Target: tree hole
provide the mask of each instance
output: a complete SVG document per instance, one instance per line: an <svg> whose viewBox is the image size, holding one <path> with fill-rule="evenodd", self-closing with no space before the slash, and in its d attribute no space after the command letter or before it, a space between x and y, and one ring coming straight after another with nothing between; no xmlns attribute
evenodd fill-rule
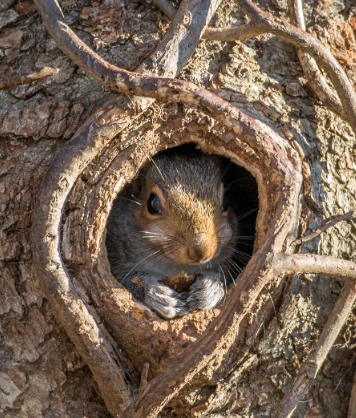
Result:
<svg viewBox="0 0 356 418"><path fill-rule="evenodd" d="M206 310L212 309L225 297L228 286L236 280L253 253L256 217L258 210L258 194L256 181L250 173L227 158L201 152L194 143L190 143L159 152L146 162L131 182L127 184L115 200L108 220L106 245L112 274L138 299L144 302L162 317L173 318L201 309Z"/></svg>

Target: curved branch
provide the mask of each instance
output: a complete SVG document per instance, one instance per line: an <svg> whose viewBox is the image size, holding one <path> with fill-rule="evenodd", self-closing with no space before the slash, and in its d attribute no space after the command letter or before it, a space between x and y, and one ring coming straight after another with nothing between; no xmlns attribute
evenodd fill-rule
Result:
<svg viewBox="0 0 356 418"><path fill-rule="evenodd" d="M345 120L347 121L347 117L338 97L334 91L330 88L318 67L316 61L303 51L298 50L298 56L304 73L308 81L308 82L314 93L323 104L331 109L335 113ZM292 22L298 27L304 31L306 30L303 13L302 4L301 0L288 0L290 13L291 14Z"/></svg>
<svg viewBox="0 0 356 418"><path fill-rule="evenodd" d="M318 63L327 73L333 83L338 94L349 123L356 135L356 95L350 82L342 67L327 48L324 47L322 43L312 36L288 23L286 20L272 16L268 13L264 12L254 5L251 0L235 0L247 14L251 20L253 25L257 28L273 34L283 39L292 44L315 59Z"/></svg>
<svg viewBox="0 0 356 418"><path fill-rule="evenodd" d="M82 171L98 154L115 135L124 128L147 107L147 101L141 99L134 102L126 97L117 97L112 99L90 119L80 129L55 159L43 182L34 213L32 229L32 242L34 265L37 275L42 278L42 285L59 323L63 326L78 350L90 368L98 385L109 411L114 414L121 412L128 404L130 394L121 369L114 360L115 351L92 316L88 308L81 299L67 272L60 254L60 236L62 212L67 197L74 183ZM173 77L193 52L199 37L219 2L204 0L183 0L175 19L161 44L154 53L154 57L160 57L160 65L155 67L154 71L160 71ZM62 12L56 1L35 1L41 12L47 27L59 46L63 47L63 38L70 41L67 35L70 30L65 24ZM78 53L82 56L76 45L72 45L65 52L72 56ZM185 39L189 39L189 46L182 49ZM194 21L196 32L192 27L191 19L198 14ZM166 46L170 41L170 49Z"/></svg>
<svg viewBox="0 0 356 418"><path fill-rule="evenodd" d="M313 231L292 242L291 245L299 245L305 242L307 242L317 237L321 234L328 229L345 220L354 220L354 215L355 211L350 211L341 215L335 215L328 218L324 220L322 224L319 226Z"/></svg>
<svg viewBox="0 0 356 418"><path fill-rule="evenodd" d="M292 384L288 389L282 401L277 418L291 418L299 402L302 401L318 373L343 326L351 310L356 299L356 289L354 283L348 281L344 286L335 304L324 328L320 335L318 342L314 345L310 353L305 361L302 365L297 375Z"/></svg>
<svg viewBox="0 0 356 418"><path fill-rule="evenodd" d="M352 261L344 260L333 257L327 256L307 254L294 254L290 255L282 254L278 254L275 258L273 265L276 273L286 275L309 274L321 274L337 278L356 280L356 263Z"/></svg>
<svg viewBox="0 0 356 418"><path fill-rule="evenodd" d="M40 71L21 76L12 77L7 80L5 79L0 79L0 90L12 88L21 85L28 84L34 81L40 80L57 74L59 72L59 68L45 67L40 70Z"/></svg>

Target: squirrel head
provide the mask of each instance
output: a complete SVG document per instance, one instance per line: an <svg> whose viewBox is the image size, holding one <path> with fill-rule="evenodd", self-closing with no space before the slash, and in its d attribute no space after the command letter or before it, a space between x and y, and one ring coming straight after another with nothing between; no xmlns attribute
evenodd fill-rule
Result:
<svg viewBox="0 0 356 418"><path fill-rule="evenodd" d="M190 155L182 155L170 153L157 154L139 176L138 188L135 192L141 202L141 206L136 209L136 224L144 235L146 243L154 250L160 250L173 264L182 265L203 265L229 256L233 250L237 229L237 221L232 209L228 207L222 181L223 173L220 157L196 152Z"/></svg>

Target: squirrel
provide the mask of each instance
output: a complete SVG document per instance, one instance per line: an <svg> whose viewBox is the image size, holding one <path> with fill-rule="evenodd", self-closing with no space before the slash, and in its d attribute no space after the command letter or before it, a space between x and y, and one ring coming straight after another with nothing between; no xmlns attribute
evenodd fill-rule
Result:
<svg viewBox="0 0 356 418"><path fill-rule="evenodd" d="M168 319L187 314L199 309L206 310L214 308L223 298L225 294L227 273L233 270L233 257L238 242L238 218L229 204L228 195L225 191L223 158L204 153L196 149L188 153L180 152L176 148L156 154L139 172L138 177L125 187L114 202L107 224L107 247L109 260L113 276L136 297L163 317ZM182 270L189 275L194 275L195 280L188 290L180 293L163 283L166 277L179 275Z"/></svg>

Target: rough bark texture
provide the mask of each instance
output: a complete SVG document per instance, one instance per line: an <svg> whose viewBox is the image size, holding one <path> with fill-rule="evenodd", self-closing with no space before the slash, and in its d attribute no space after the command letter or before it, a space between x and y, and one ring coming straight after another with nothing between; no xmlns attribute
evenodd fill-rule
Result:
<svg viewBox="0 0 356 418"><path fill-rule="evenodd" d="M33 274L30 241L31 220L42 180L54 157L88 116L101 108L109 93L64 56L49 37L31 1L2 0L0 6L0 70L2 79L35 72L44 66L59 67L60 71L52 77L32 84L1 91L0 126L0 314L1 321L0 358L0 416L19 417L104 417L109 415L90 371L63 330L54 319L51 306L44 297L40 285L42 278ZM133 310L127 297L127 332L122 332L122 322L115 320L117 297L122 290L112 281L103 249L97 241L103 228L103 221L123 175L132 176L148 155L167 145L193 140L209 151L219 152L219 146L233 150L236 160L242 164L230 133L199 112L178 105L158 103L115 138L103 154L97 157L77 181L68 201L63 227L62 253L78 291L96 310L101 322L115 339L111 343L124 367L131 387L137 385L144 362L150 362L149 379L163 371L184 348L189 352L189 346L218 314L219 310L176 321L165 321L150 316L139 306ZM180 78L214 89L217 94L289 138L291 144L303 152L311 170L311 197L324 209L324 216L302 200L301 232L317 227L323 218L355 209L356 173L355 137L348 125L317 102L305 82L295 48L269 35L263 35L258 38L226 45L213 41L199 43L194 59L188 62ZM339 280L307 275L272 281L254 304L250 317L244 319L235 347L222 358L201 371L164 409L160 416L259 417L275 416L278 405L326 322L341 289ZM168 21L152 4L132 1L91 3L91 1L60 1L68 23L83 40L111 63L132 70L151 54L168 26ZM294 416L342 418L346 417L356 358L352 352L355 342L354 316L350 318L305 399L299 405ZM354 86L356 81L355 14L351 4L333 2L306 2L306 20L309 31L321 39L341 62ZM302 251L354 259L356 255L355 226L344 221L303 246ZM244 21L243 14L231 2L224 2L213 20L215 26L226 26ZM274 14L284 14L287 4L282 1L268 4ZM142 137L142 150L135 149L136 136ZM133 325L137 331L136 340L128 333ZM147 355L150 344L152 355L143 359L140 349ZM261 195L261 205L272 203Z"/></svg>

